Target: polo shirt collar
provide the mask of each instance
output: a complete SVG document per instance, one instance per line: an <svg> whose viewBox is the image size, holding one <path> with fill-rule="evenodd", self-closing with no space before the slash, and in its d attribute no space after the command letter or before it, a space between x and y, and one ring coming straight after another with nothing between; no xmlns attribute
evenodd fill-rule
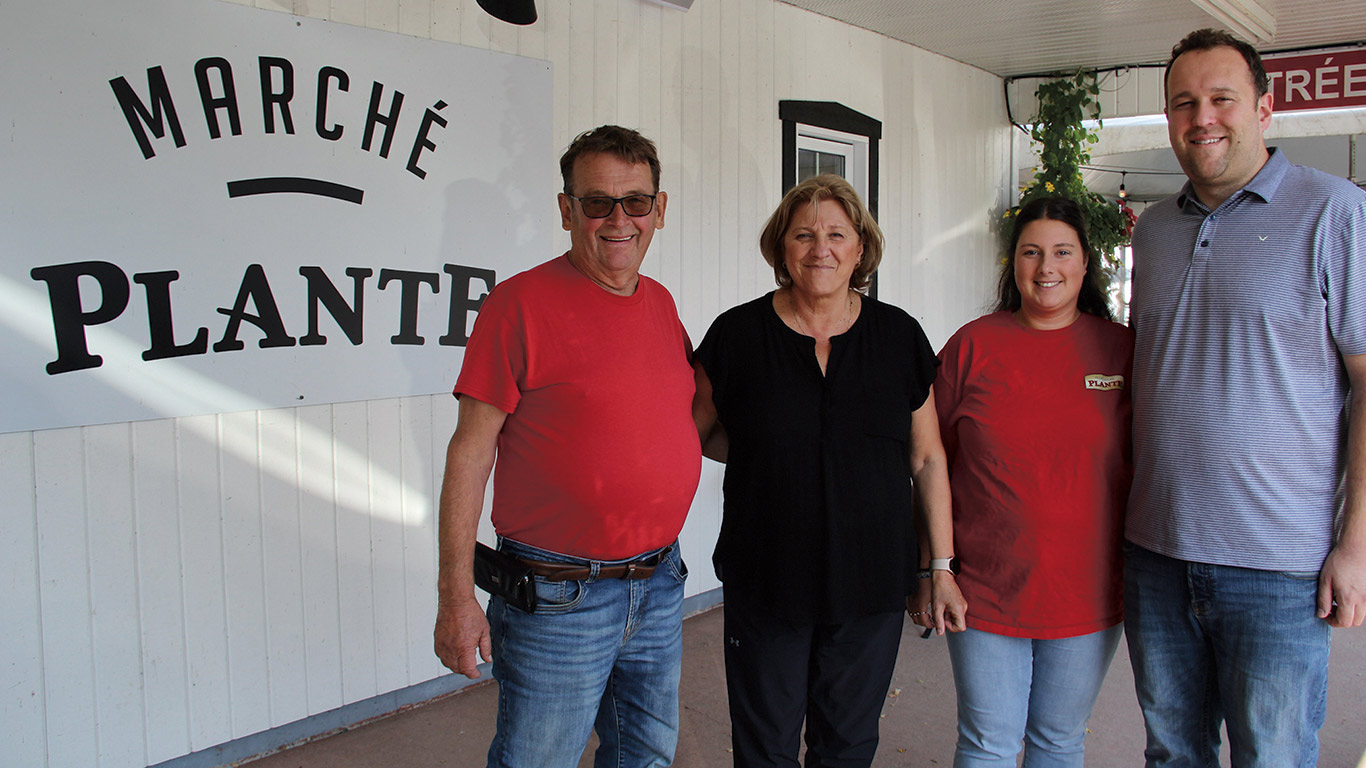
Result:
<svg viewBox="0 0 1366 768"><path fill-rule="evenodd" d="M1290 164L1284 153L1275 147L1268 147L1269 158L1252 180L1241 190L1228 199L1232 199L1245 192L1257 195L1265 202L1270 202L1280 185ZM1208 209L1199 200L1190 181L1187 181L1178 195L1177 202L1179 208L1189 212L1190 206L1194 206L1195 210L1208 213Z"/></svg>

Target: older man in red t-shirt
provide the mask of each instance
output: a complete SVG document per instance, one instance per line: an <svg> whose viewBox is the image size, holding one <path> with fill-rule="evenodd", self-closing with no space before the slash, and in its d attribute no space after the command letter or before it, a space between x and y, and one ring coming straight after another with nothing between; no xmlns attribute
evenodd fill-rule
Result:
<svg viewBox="0 0 1366 768"><path fill-rule="evenodd" d="M563 227L572 234L569 253L502 282L482 305L455 390L461 402L457 427L449 445L440 508L439 607L435 632L436 652L446 667L478 678L476 648L500 683L497 731L487 759L490 766L576 766L594 727L600 737L598 764L649 766L671 764L677 739L683 581L686 574L676 540L699 480L701 457L690 409L694 389L689 343L668 290L638 272L655 230L663 227L667 196L658 189L659 163L653 143L629 129L606 125L578 136L560 160L565 192L558 195ZM536 604L528 612L495 595L486 616L474 596L473 566L476 531L490 471L494 472L493 521L502 550L536 572Z"/></svg>

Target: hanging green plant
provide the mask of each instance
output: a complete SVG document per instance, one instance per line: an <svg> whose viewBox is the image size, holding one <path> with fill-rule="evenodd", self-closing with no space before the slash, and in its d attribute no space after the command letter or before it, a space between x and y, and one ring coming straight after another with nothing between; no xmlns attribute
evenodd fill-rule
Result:
<svg viewBox="0 0 1366 768"><path fill-rule="evenodd" d="M1062 196L1077 201L1086 215L1091 243L1112 269L1117 265L1116 250L1129 242L1133 224L1133 213L1126 205L1109 200L1087 189L1083 181L1082 167L1090 163L1090 146L1098 140L1097 133L1083 126L1083 120L1094 119L1100 127L1099 85L1095 73L1080 70L1074 75L1044 82L1037 89L1038 110L1030 134L1038 148L1039 162L1033 182L1021 191L1018 205L1005 213L1007 221L1017 214L1021 206L1038 197ZM1008 239L1010 227L1003 227L1003 237Z"/></svg>

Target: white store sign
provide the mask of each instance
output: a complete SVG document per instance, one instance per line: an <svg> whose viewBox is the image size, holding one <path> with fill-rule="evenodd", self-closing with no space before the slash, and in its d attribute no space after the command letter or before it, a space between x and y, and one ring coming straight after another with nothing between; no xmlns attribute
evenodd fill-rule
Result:
<svg viewBox="0 0 1366 768"><path fill-rule="evenodd" d="M434 393L452 388L478 307L494 283L550 257L556 170L552 150L550 65L546 62L205 0L44 0L0 5L0 280L1 432Z"/></svg>

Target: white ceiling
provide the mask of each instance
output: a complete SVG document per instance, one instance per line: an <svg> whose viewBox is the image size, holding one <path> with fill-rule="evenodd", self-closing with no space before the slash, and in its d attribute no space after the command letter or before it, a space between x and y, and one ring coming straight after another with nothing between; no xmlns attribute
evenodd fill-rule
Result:
<svg viewBox="0 0 1366 768"><path fill-rule="evenodd" d="M780 0L785 3L885 35L1005 77L1137 64L1165 63L1173 44L1187 33L1200 27L1224 27L1221 23L1190 0ZM1276 20L1276 36L1269 42L1253 42L1263 52L1310 47L1322 47L1366 41L1366 0L1257 0Z"/></svg>

